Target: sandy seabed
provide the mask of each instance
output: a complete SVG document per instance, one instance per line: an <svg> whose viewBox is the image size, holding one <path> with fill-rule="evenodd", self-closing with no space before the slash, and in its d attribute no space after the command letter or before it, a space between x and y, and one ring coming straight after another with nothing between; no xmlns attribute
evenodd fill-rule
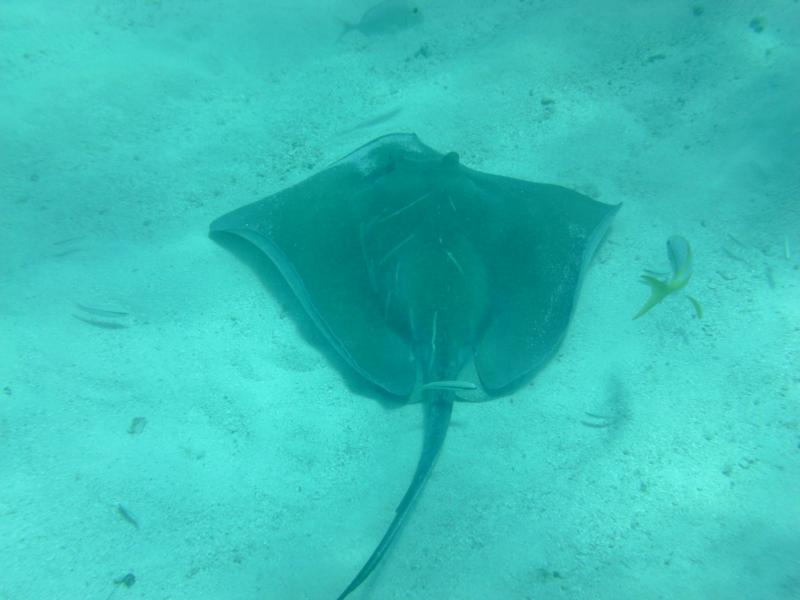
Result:
<svg viewBox="0 0 800 600"><path fill-rule="evenodd" d="M800 11L798 2L516 1L423 2L423 24L389 36L339 35L338 18L356 19L369 2L52 1L6 0L0 7L0 561L0 600L204 599L334 599L372 551L411 477L421 442L420 406L392 409L355 391L317 340L309 339L302 309L286 290L270 294L251 269L206 234L211 219L305 178L380 134L411 131L439 151L457 150L464 164L484 171L564 185L622 208L589 271L567 338L553 362L528 385L494 402L456 406L453 426L435 472L394 550L353 599L788 599L800 597ZM695 273L686 291L701 300L706 314L699 320L684 296L670 297L643 318L631 320L649 293L637 280L643 269L666 270L665 240L674 233L686 237L694 249ZM600 428L587 413L607 416ZM132 572L134 585L114 584Z"/></svg>

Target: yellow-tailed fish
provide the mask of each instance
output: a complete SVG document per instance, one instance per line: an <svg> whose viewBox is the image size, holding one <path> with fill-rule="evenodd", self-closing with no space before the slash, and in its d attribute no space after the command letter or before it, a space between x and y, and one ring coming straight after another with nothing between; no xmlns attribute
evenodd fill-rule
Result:
<svg viewBox="0 0 800 600"><path fill-rule="evenodd" d="M690 280L693 270L692 252L688 241L681 236L673 235L667 240L667 250L672 270L670 274L662 275L660 279L658 274L649 271L641 276L641 281L651 287L651 293L649 299L632 319L636 319L642 316L668 296L684 288ZM698 318L702 318L703 313L702 306L695 298L688 296Z"/></svg>

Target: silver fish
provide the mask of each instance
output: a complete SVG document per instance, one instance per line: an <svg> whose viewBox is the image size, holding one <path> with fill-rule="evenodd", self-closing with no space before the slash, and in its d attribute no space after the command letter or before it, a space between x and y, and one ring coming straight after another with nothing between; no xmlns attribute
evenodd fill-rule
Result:
<svg viewBox="0 0 800 600"><path fill-rule="evenodd" d="M367 36L378 34L392 33L413 27L421 23L423 18L419 5L409 0L383 0L366 11L358 23L343 22L344 28L340 37L352 30L356 30Z"/></svg>

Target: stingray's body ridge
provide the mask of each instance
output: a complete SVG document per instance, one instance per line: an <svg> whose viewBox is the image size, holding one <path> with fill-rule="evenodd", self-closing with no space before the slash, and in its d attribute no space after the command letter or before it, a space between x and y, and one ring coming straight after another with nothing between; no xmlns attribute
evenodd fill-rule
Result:
<svg viewBox="0 0 800 600"><path fill-rule="evenodd" d="M355 590L375 568L399 530L432 469L445 438L454 401L504 395L543 366L555 352L564 335L586 267L617 209L562 187L487 174L462 166L456 153L442 154L422 144L414 134L393 134L376 139L299 184L223 216L212 223L211 231L237 234L252 242L273 261L316 325L349 365L367 380L399 398L422 400L426 409L425 439L415 475L381 543L338 600Z"/></svg>

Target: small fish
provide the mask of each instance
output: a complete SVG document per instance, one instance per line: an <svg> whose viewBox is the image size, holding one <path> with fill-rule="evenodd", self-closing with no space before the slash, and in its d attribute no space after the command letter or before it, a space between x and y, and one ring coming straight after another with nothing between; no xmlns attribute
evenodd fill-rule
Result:
<svg viewBox="0 0 800 600"><path fill-rule="evenodd" d="M681 236L673 235L667 240L667 249L672 271L667 274L660 274L648 271L640 277L642 282L650 286L651 294L648 300L633 318L635 320L642 316L668 296L684 288L688 283L693 272L692 255L691 249L687 240ZM688 296L689 300L692 304L698 318L702 318L703 314L701 305L695 298Z"/></svg>
<svg viewBox="0 0 800 600"><path fill-rule="evenodd" d="M69 244L84 239L83 235L78 237L74 237L63 239L53 242L52 241L52 245L57 246Z"/></svg>
<svg viewBox="0 0 800 600"><path fill-rule="evenodd" d="M137 529L139 529L139 521L131 511L121 504L117 504L117 511L121 518L133 526Z"/></svg>
<svg viewBox="0 0 800 600"><path fill-rule="evenodd" d="M343 22L343 29L340 38L350 31L357 30L367 36L392 33L413 27L421 23L423 19L421 10L415 2L408 0L384 0L365 11L358 23Z"/></svg>
<svg viewBox="0 0 800 600"><path fill-rule="evenodd" d="M53 254L49 254L50 257L57 258L63 257L82 251L84 248L76 244L78 242L85 239L82 235L81 237L75 237L63 239L54 242L50 245L55 246Z"/></svg>
<svg viewBox="0 0 800 600"><path fill-rule="evenodd" d="M117 322L109 321L105 321L97 319L87 318L73 313L72 316L77 319L85 323L99 328L113 330L124 329L128 327L126 324Z"/></svg>
<svg viewBox="0 0 800 600"><path fill-rule="evenodd" d="M128 312L85 305L80 303L76 303L77 308L85 312L96 316L108 318L120 318L128 316Z"/></svg>
<svg viewBox="0 0 800 600"><path fill-rule="evenodd" d="M54 258L60 258L65 257L78 252L82 251L82 248L72 248L68 249L55 253L48 255Z"/></svg>

